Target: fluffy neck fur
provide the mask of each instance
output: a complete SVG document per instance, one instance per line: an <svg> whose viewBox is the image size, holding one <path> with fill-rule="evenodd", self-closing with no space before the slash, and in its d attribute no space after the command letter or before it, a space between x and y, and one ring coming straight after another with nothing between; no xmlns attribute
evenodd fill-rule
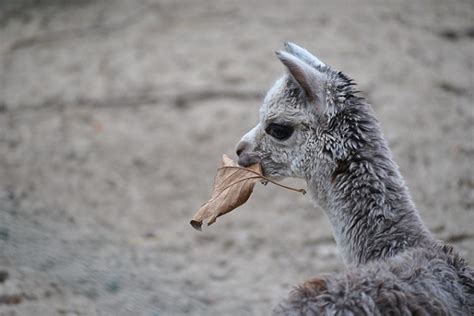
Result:
<svg viewBox="0 0 474 316"><path fill-rule="evenodd" d="M331 119L333 139L340 139L339 147L344 149L337 154L332 152L333 168L321 172L314 168L307 181L313 197L325 210L330 220L338 246L347 265L359 265L375 259L380 259L394 255L403 250L414 247L431 247L435 242L423 224L411 199L407 189L389 150L378 123L373 114L371 109L361 97L351 97L346 99L347 106ZM336 131L344 131L344 135Z"/></svg>

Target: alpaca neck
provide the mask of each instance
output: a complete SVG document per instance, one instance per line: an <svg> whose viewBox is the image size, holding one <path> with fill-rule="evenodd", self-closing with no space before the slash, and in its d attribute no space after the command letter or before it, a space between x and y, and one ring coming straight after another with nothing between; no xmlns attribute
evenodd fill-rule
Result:
<svg viewBox="0 0 474 316"><path fill-rule="evenodd" d="M396 165L391 158L391 154L376 124L376 132L370 141L370 150L361 149L339 162L335 171L324 176L320 174L311 177L307 182L314 198L325 209L332 226L336 241L346 264L353 265L363 264L369 261L388 257L406 249L416 247L428 247L434 243L433 239L421 220Z"/></svg>

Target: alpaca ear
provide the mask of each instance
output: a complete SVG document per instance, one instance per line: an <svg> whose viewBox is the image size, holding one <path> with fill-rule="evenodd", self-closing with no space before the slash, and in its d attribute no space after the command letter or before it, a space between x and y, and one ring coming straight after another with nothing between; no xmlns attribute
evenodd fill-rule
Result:
<svg viewBox="0 0 474 316"><path fill-rule="evenodd" d="M296 57L286 52L282 51L277 51L276 54L279 59L286 67L291 75L296 81L304 91L309 101L314 101L321 98L322 86L324 85L324 81L323 74L314 68L302 61Z"/></svg>
<svg viewBox="0 0 474 316"><path fill-rule="evenodd" d="M291 42L285 42L284 45L286 51L291 54L307 63L307 64L318 67L324 67L326 66L322 61L305 49Z"/></svg>

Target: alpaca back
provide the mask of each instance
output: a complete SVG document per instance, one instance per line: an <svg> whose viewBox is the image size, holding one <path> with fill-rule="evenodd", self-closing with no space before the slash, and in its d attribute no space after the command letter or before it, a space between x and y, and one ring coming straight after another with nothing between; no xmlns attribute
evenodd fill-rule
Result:
<svg viewBox="0 0 474 316"><path fill-rule="evenodd" d="M415 248L386 259L372 262L363 266L349 268L346 272L326 276L308 281L293 291L288 299L281 303L275 310L275 315L358 315L362 314L377 315L474 315L474 271L448 246L439 245L432 249Z"/></svg>

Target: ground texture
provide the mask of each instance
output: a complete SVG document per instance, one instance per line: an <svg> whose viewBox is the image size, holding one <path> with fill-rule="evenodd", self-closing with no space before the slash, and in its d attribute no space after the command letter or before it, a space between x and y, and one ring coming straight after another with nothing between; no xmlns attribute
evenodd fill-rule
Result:
<svg viewBox="0 0 474 316"><path fill-rule="evenodd" d="M262 96L284 69L272 53L288 39L307 47L325 62L353 77L373 105L424 221L436 236L454 245L468 261L474 260L474 115L473 110L474 4L471 0L441 1L323 1L130 1L21 1L1 1L0 7L0 315L265 315L293 286L317 274L343 270L324 211L313 206L308 198L276 187L258 185L250 201L202 233L194 231L188 223L194 212L209 196L216 167L223 152L232 155L234 146L244 132L255 124Z"/></svg>

